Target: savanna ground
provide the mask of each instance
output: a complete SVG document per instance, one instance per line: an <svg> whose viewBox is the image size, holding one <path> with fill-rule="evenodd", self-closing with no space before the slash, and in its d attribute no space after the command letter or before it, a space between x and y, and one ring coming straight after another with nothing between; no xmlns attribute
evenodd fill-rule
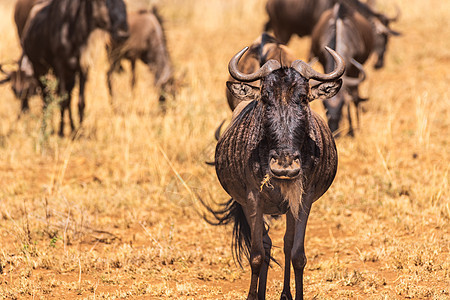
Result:
<svg viewBox="0 0 450 300"><path fill-rule="evenodd" d="M138 84L134 93L129 89L129 72L115 76L115 109L110 105L105 82L106 62L103 43L96 42L90 58L91 70L87 91L87 117L77 140L41 133L42 101L36 97L31 100L31 112L17 121L19 106L7 84L0 89L0 298L64 298L245 299L250 275L247 263L242 270L233 261L230 245L231 228L209 226L199 215L202 209L194 194L211 203L229 199L216 180L214 168L203 163L213 158L215 142L213 133L220 120L231 118L224 94L228 60L232 55L257 37L266 19L263 0L200 1L169 0L158 3L165 21L168 43L177 74L182 81L176 100L169 99L167 114L160 113L151 75L143 65L138 68ZM448 299L450 295L450 207L449 203L450 119L449 85L450 75L450 1L396 0L403 12L400 21L392 27L403 32L403 36L392 39L384 70L374 71L368 62L368 82L363 85L362 94L369 97L355 138L343 137L338 140L339 170L332 187L312 208L306 237L305 295L307 299L400 299L405 298ZM19 58L19 46L12 20L13 0L0 1L0 62L10 61ZM268 299L280 299L283 268L275 265L269 270ZM284 219L272 221L271 233L274 244L274 256L283 262L282 245ZM295 38L289 45L300 58L306 59L310 40ZM392 2L379 0L379 8L389 14L396 12ZM59 114L55 113L50 126L57 130ZM133 7L148 6L146 1L133 1ZM322 103L313 103L313 108L323 114Z"/></svg>

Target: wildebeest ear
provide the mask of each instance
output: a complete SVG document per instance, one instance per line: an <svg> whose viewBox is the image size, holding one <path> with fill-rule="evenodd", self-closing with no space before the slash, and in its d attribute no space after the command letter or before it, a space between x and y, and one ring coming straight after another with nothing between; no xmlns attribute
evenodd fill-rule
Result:
<svg viewBox="0 0 450 300"><path fill-rule="evenodd" d="M309 97L309 101L312 101L316 99L324 100L332 97L336 95L339 91L342 85L342 79L338 79L340 80L329 82L324 82L311 87L311 93Z"/></svg>
<svg viewBox="0 0 450 300"><path fill-rule="evenodd" d="M228 89L232 95L240 100L254 100L258 98L259 98L260 92L260 88L247 84L239 82L237 82L227 81L226 84Z"/></svg>

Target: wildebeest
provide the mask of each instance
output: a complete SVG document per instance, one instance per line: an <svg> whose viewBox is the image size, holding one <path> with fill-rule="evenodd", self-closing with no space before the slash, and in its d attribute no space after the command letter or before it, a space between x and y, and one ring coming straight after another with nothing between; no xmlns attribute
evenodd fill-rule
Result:
<svg viewBox="0 0 450 300"><path fill-rule="evenodd" d="M331 9L336 2L341 2L356 9L370 21L372 26L372 30L376 40L373 51L377 56L377 61L374 68L381 68L384 63L384 54L386 50L389 36L394 35L399 35L399 33L389 28L390 23L397 20L399 15L398 8L396 17L391 18L381 13L377 12L367 4L363 3L358 0L267 0L266 9L269 19L265 26L265 31L272 29L276 38L284 44L288 43L292 35L296 34L301 37L311 35L316 24L318 23L321 16L326 10Z"/></svg>
<svg viewBox="0 0 450 300"><path fill-rule="evenodd" d="M21 113L28 111L29 107L28 101L30 97L36 95L38 91L38 84L33 75L32 67L27 57L22 56L17 63L17 69L10 71L5 71L0 64L0 71L7 77L0 81L0 84L10 82L13 91L15 95L21 102ZM14 19L17 29L19 40L21 40L26 22L34 5L47 2L50 0L18 0L15 5L14 10Z"/></svg>
<svg viewBox="0 0 450 300"><path fill-rule="evenodd" d="M42 91L44 102L44 109L48 104L50 94L44 82L39 79L48 73L51 68L58 82L57 93L60 102L61 116L59 135L64 136L64 112L68 109L70 124L73 132L75 127L72 119L71 108L71 92L75 83L76 74L79 74L80 90L84 90L86 79L85 75L80 64L80 56L86 45L90 34L97 28L109 31L115 40L125 40L128 36L128 27L126 17L126 8L123 0L54 0L37 12L35 16L29 20L25 26L22 41L24 52L29 58L33 66L34 76L38 81ZM85 104L84 98L80 98L78 105L79 111L80 125L83 120Z"/></svg>
<svg viewBox="0 0 450 300"><path fill-rule="evenodd" d="M111 81L111 77L113 72L120 69L120 64L122 59L126 59L130 61L132 74L131 85L133 89L136 82L136 75L135 71L136 61L140 60L148 66L150 70L154 72L155 76L154 85L161 90L159 99L160 103L165 101L167 93L174 94L173 87L174 80L173 75L173 67L167 47L166 39L163 24L163 20L154 6L151 11L143 10L128 13L129 37L124 43L119 43L112 41L107 48L108 57L110 62L110 67L107 73L107 81L110 95L113 96Z"/></svg>
<svg viewBox="0 0 450 300"><path fill-rule="evenodd" d="M270 60L250 75L238 71L238 62L248 48L245 48L235 55L229 63L229 72L236 81L227 85L234 96L243 100L234 111L232 122L220 138L216 147L215 158L216 174L225 191L232 197L221 209L215 210L205 204L208 209L214 216L216 226L234 222L234 249L239 262L242 252L249 260L252 272L248 299L265 299L265 293L268 267L271 256L271 241L268 234L269 229L264 220L264 215L279 215L286 214L286 231L284 239L285 269L284 286L281 299L292 299L290 288L290 265L294 267L296 288L296 299L303 299L303 272L306 262L304 243L306 225L312 203L325 193L334 179L337 168L337 152L333 137L327 125L309 106L309 101L331 97L338 91L342 84L341 77L345 69L343 59L331 49L327 49L336 61L336 68L327 74L318 73L303 61L295 60L290 67L281 67L280 61ZM257 80L261 80L261 87L255 87L245 84ZM321 82L311 87L309 83L310 78ZM246 85L247 89L242 89L241 85Z"/></svg>
<svg viewBox="0 0 450 300"><path fill-rule="evenodd" d="M295 60L295 56L289 48L283 45L278 40L266 33L264 33L256 39L250 46L248 51L243 56L238 65L238 71L245 73L252 73L257 70L269 60L272 59L279 61L283 65L290 65ZM227 87L226 94L228 103L231 110L234 110L238 104L243 100L234 96ZM249 83L257 88L259 85L259 80ZM236 81L230 76L228 85L229 85ZM247 85L241 85L242 89L246 89Z"/></svg>
<svg viewBox="0 0 450 300"><path fill-rule="evenodd" d="M26 63L27 57L21 58L17 64L17 70L8 71L4 70L2 65L0 65L0 70L6 77L0 81L0 85L7 82L11 83L11 86L15 96L20 100L21 104L21 113L27 112L29 109L29 98L37 94L38 92L38 84L33 75L31 65L28 63Z"/></svg>
<svg viewBox="0 0 450 300"><path fill-rule="evenodd" d="M266 9L269 19L265 26L265 31L273 29L275 37L284 44L288 43L292 35L296 34L301 37L310 35L315 25L318 21L322 13L333 6L333 0L267 0Z"/></svg>
<svg viewBox="0 0 450 300"><path fill-rule="evenodd" d="M334 67L334 61L332 57L322 49L326 46L336 50L343 57L347 64L346 75L344 78L344 88L335 96L329 99L323 101L325 107L330 129L334 132L338 130L340 120L346 97L350 98L348 102L353 102L358 110L359 102L364 101L358 94L358 85L362 79L358 79L363 71L361 64L365 63L371 53L374 43L374 39L370 22L355 10L343 4L336 4L333 9L324 12L312 34L312 40L310 54L311 57L318 57L319 61L323 66L325 71L331 71ZM348 107L349 135L353 135L353 128L349 104Z"/></svg>

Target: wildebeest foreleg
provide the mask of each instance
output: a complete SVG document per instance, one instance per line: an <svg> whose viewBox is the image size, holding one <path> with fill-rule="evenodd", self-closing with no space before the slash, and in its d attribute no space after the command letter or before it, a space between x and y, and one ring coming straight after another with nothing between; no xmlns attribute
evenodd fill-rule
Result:
<svg viewBox="0 0 450 300"><path fill-rule="evenodd" d="M257 299L257 290L258 280L265 257L265 252L263 244L263 234L264 230L263 211L260 201L259 196L257 192L250 192L245 206L243 206L248 223L250 227L251 235L250 264L252 273L250 287L247 299L250 300ZM264 296L265 291L261 292Z"/></svg>
<svg viewBox="0 0 450 300"><path fill-rule="evenodd" d="M29 111L29 101L28 96L25 96L21 98L21 113L25 113Z"/></svg>
<svg viewBox="0 0 450 300"><path fill-rule="evenodd" d="M293 300L292 295L290 289L290 284L291 262L291 254L293 245L295 230L295 225L294 218L291 212L289 210L286 216L286 231L284 237L284 248L285 262L284 279L283 290L281 296L281 300Z"/></svg>
<svg viewBox="0 0 450 300"><path fill-rule="evenodd" d="M88 74L88 70L86 69L85 71L81 70L79 72L79 99L78 103L79 115L79 119L80 127L82 123L84 118L85 100L85 86L87 79Z"/></svg>
<svg viewBox="0 0 450 300"><path fill-rule="evenodd" d="M69 114L69 118L71 129L73 132L75 128L73 121L71 107L71 92L73 88L75 83L75 79L73 75L69 77L65 79L67 80L61 80L59 85L59 89L58 96L61 97L60 101L60 106L61 116L60 125L59 136L64 136L64 114L67 108Z"/></svg>
<svg viewBox="0 0 450 300"><path fill-rule="evenodd" d="M135 72L136 66L136 62L133 58L131 61L131 72L132 74L131 85L133 92L135 87L136 81L136 70Z"/></svg>
<svg viewBox="0 0 450 300"><path fill-rule="evenodd" d="M111 63L110 67L107 72L107 82L109 94L112 99L113 93L111 79L113 73L116 68L117 68L120 61L113 61L115 62Z"/></svg>
<svg viewBox="0 0 450 300"><path fill-rule="evenodd" d="M259 299L265 299L265 295L267 279L267 275L270 262L270 256L271 252L272 242L268 234L268 230L264 230L263 240L263 244L265 252L265 258L262 265L259 277L258 296Z"/></svg>
<svg viewBox="0 0 450 300"><path fill-rule="evenodd" d="M308 218L311 207L311 203L303 205L298 219L295 219L295 228L294 241L291 254L291 258L294 271L295 275L296 291L296 300L303 299L303 274L304 268L307 262L304 246L305 232Z"/></svg>
<svg viewBox="0 0 450 300"><path fill-rule="evenodd" d="M348 135L352 136L352 137L354 136L354 132L353 128L351 112L351 102L353 101L349 101L349 103L347 103L347 110L348 116L349 128Z"/></svg>

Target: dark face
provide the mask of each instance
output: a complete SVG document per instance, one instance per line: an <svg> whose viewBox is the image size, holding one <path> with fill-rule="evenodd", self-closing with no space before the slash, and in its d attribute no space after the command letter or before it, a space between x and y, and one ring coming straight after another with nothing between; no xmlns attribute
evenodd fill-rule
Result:
<svg viewBox="0 0 450 300"><path fill-rule="evenodd" d="M93 16L98 27L109 31L113 39L117 42L122 42L127 39L129 35L128 28L126 9L126 7L123 0L93 0Z"/></svg>
<svg viewBox="0 0 450 300"><path fill-rule="evenodd" d="M268 163L270 175L278 179L289 180L297 178L301 173L300 150L308 135L307 130L309 127L309 83L297 72L291 68L284 68L275 71L263 79L261 89L261 100L264 106L264 121L265 135L267 138L267 144L269 152Z"/></svg>
<svg viewBox="0 0 450 300"><path fill-rule="evenodd" d="M384 33L377 33L375 37L375 47L374 52L376 53L377 57L377 61L374 65L375 69L379 69L383 67L384 65L384 57L387 47L389 37L388 34Z"/></svg>
<svg viewBox="0 0 450 300"><path fill-rule="evenodd" d="M341 119L342 113L342 109L344 105L345 101L344 96L344 92L340 91L337 95L329 99L324 100L323 102L326 110L326 114L328 122L328 125L331 131L333 132L337 131L339 127L339 123Z"/></svg>
<svg viewBox="0 0 450 300"><path fill-rule="evenodd" d="M37 92L37 85L35 80L33 76L28 76L22 71L15 71L11 73L11 86L16 97L21 100L32 96L36 94Z"/></svg>

